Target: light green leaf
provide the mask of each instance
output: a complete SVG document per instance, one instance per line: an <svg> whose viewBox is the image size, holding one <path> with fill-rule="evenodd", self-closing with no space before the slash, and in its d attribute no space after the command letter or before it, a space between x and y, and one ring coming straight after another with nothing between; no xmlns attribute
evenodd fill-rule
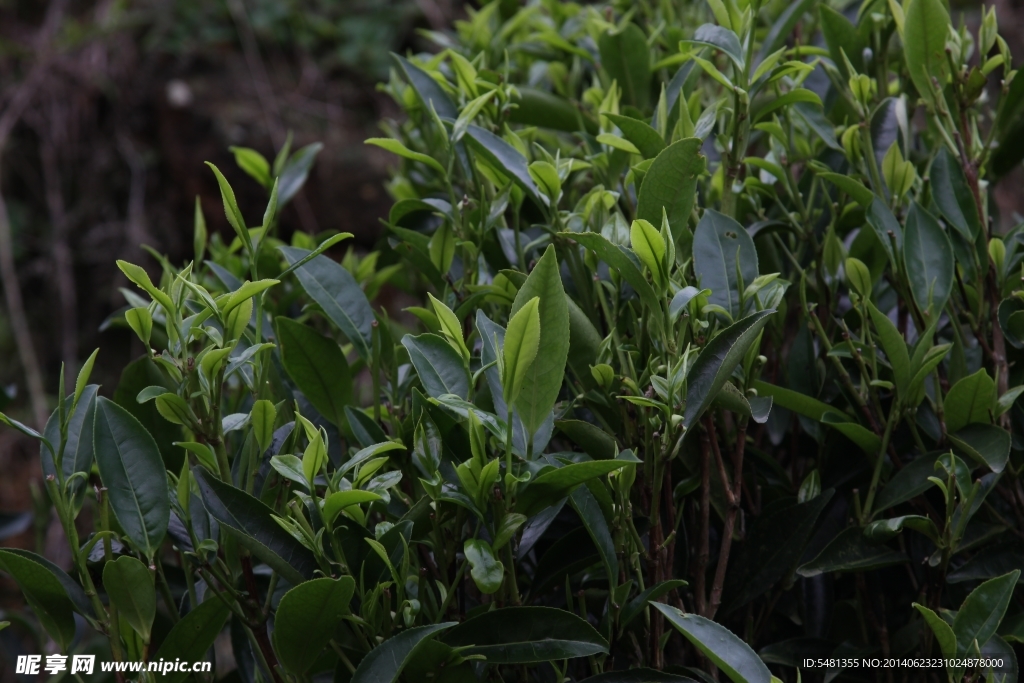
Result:
<svg viewBox="0 0 1024 683"><path fill-rule="evenodd" d="M441 333L462 355L467 363L470 359L470 353L465 343L462 326L454 312L445 304L428 293L431 304L439 324Z"/></svg>
<svg viewBox="0 0 1024 683"><path fill-rule="evenodd" d="M338 515L346 508L351 506L369 502L373 502L382 499L380 495L371 491L355 490L346 490L344 491L338 491L327 496L324 501L323 510L323 515L325 522L332 523Z"/></svg>
<svg viewBox="0 0 1024 683"><path fill-rule="evenodd" d="M228 149L234 154L236 163L239 167L243 171L259 183L265 188L269 188L272 182L269 163L264 156L255 150L245 147L232 146Z"/></svg>
<svg viewBox="0 0 1024 683"><path fill-rule="evenodd" d="M633 221L630 232L631 246L633 250L651 273L655 286L659 290L664 291L668 283L669 276L665 262L666 244L659 231L648 221L641 219Z"/></svg>
<svg viewBox="0 0 1024 683"><path fill-rule="evenodd" d="M569 349L569 316L565 293L562 285L556 253L553 246L549 246L517 294L510 315L514 316L534 298L539 298L540 339L539 348L543 349L529 366L522 380L522 387L515 404L527 433L532 437L549 416L562 386Z"/></svg>
<svg viewBox="0 0 1024 683"><path fill-rule="evenodd" d="M268 400L262 399L255 402L250 412L250 421L261 453L265 452L269 447L273 438L274 426L276 419L276 410L273 404Z"/></svg>
<svg viewBox="0 0 1024 683"><path fill-rule="evenodd" d="M409 149L399 140L388 138L372 138L365 140L365 144L373 145L384 149L404 158L421 163L426 165L443 177L447 175L447 173L443 166L435 159L427 155Z"/></svg>
<svg viewBox="0 0 1024 683"><path fill-rule="evenodd" d="M510 319L502 350L504 371L505 375L502 380L504 399L507 406L514 404L520 395L527 374L537 355L541 334L541 327L539 311L539 297L534 297L529 301Z"/></svg>

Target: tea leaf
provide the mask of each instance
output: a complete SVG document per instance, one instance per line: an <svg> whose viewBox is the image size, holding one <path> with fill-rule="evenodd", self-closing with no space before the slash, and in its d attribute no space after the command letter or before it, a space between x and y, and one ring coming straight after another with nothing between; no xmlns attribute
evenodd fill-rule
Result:
<svg viewBox="0 0 1024 683"><path fill-rule="evenodd" d="M124 532L136 547L148 557L153 557L164 539L169 519L169 506L167 480L159 450L153 438L137 419L120 406L103 397L98 397L96 401L93 434L96 462L109 498L110 508Z"/></svg>
<svg viewBox="0 0 1024 683"><path fill-rule="evenodd" d="M569 349L569 314L554 247L549 246L517 294L511 312L513 317L537 297L540 327L539 348L544 350L543 354L538 353L533 362L529 364L522 379L522 386L515 404L527 432L532 436L548 418L562 386Z"/></svg>

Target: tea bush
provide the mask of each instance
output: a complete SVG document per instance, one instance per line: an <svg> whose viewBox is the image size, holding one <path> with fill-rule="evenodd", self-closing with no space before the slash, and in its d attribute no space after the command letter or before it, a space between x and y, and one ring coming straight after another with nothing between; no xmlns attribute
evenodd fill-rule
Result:
<svg viewBox="0 0 1024 683"><path fill-rule="evenodd" d="M39 439L49 494L69 542L75 577L27 551L0 550L0 558L59 651L77 647L76 617L107 637L114 660L202 660L220 632L228 631L242 680L463 681L671 681L926 680L1015 681L1024 625L1019 579L1024 510L1020 348L1024 347L1024 265L1019 227L1000 234L990 187L1024 157L1024 87L990 10L975 33L953 20L943 0L871 1L842 11L812 0L762 5L758 0L579 4L495 0L434 39L438 54L396 58L385 90L406 114L368 142L398 155L385 247L403 262L378 269L382 252L336 261L323 253L346 235L279 237L276 208L302 184L286 149L272 163L251 150L235 150L239 165L269 191L269 203L257 228L244 217L227 182L215 167L234 241L207 237L201 212L195 216L195 259L182 268L163 259L158 280L133 263L117 264L133 284L123 318L148 350L127 367L111 399L88 382L92 358L41 434L8 418L7 423ZM415 333L372 301L399 273L419 284ZM863 658L930 657L935 668L860 669ZM832 657L824 672L805 661Z"/></svg>

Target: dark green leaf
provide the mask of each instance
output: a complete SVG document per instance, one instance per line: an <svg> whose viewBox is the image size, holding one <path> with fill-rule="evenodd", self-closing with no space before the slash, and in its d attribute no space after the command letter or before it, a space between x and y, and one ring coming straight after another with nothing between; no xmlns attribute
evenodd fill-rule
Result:
<svg viewBox="0 0 1024 683"><path fill-rule="evenodd" d="M427 394L435 398L447 394L455 394L464 400L468 398L470 377L465 367L463 356L441 337L430 333L417 336L406 335L402 340L403 346L408 350L411 361Z"/></svg>
<svg viewBox="0 0 1024 683"><path fill-rule="evenodd" d="M921 0L921 2L911 3L906 12L903 37L904 55L911 78L919 94L930 101L934 101L934 96L940 96L949 75L949 64L945 49L950 23L950 18L943 0ZM932 83L933 78L938 80L938 93Z"/></svg>
<svg viewBox="0 0 1024 683"><path fill-rule="evenodd" d="M626 670L609 671L598 675L583 679L582 683L696 683L690 678L657 670L642 668L634 668Z"/></svg>
<svg viewBox="0 0 1024 683"><path fill-rule="evenodd" d="M956 432L971 423L982 423L987 424L991 422L991 414L996 401L996 386L985 369L981 368L973 374L959 380L949 391L943 405L948 432Z"/></svg>
<svg viewBox="0 0 1024 683"><path fill-rule="evenodd" d="M596 363L600 349L602 339L593 323L576 303L567 296L569 320L569 349L567 363L570 368L584 387L588 389L595 386L590 370L590 366Z"/></svg>
<svg viewBox="0 0 1024 683"><path fill-rule="evenodd" d="M910 357L906 342L894 323L868 300L867 305L869 313L893 372L895 383L901 399L905 399L908 391L911 379L911 372Z"/></svg>
<svg viewBox="0 0 1024 683"><path fill-rule="evenodd" d="M649 602L654 601L674 590L686 586L687 582L683 580L668 580L655 585L648 588L631 600L623 607L619 617L620 627L624 628L643 612Z"/></svg>
<svg viewBox="0 0 1024 683"><path fill-rule="evenodd" d="M650 67L650 54L645 35L638 25L630 23L619 30L611 30L600 36L598 44L602 67L607 74L610 80L614 79L622 90L624 102L645 110L649 106L651 74Z"/></svg>
<svg viewBox="0 0 1024 683"><path fill-rule="evenodd" d="M735 323L718 334L705 346L691 368L687 377L687 398L683 422L684 430L690 431L716 397L723 386L761 332L774 310L768 310L753 314Z"/></svg>
<svg viewBox="0 0 1024 683"><path fill-rule="evenodd" d="M466 647L464 655L483 654L490 664L528 664L608 653L607 643L591 625L577 616L565 610L547 607L521 606L491 611L469 619L444 635L442 641L453 647Z"/></svg>
<svg viewBox="0 0 1024 683"><path fill-rule="evenodd" d="M799 0L787 6L785 10L781 13L772 25L763 42L760 50L753 66L759 65L766 57L779 49L790 36L794 28L805 12L809 11L814 4L813 0Z"/></svg>
<svg viewBox="0 0 1024 683"><path fill-rule="evenodd" d="M555 422L555 426L586 453L596 460L608 460L614 458L616 453L616 446L615 439L603 429L590 423L579 420L560 420Z"/></svg>
<svg viewBox="0 0 1024 683"><path fill-rule="evenodd" d="M65 480L77 472L89 473L93 462L93 433L95 409L95 401L99 386L89 384L83 391L77 406L68 423L67 438L62 463L63 476ZM59 411L55 411L47 421L43 434L55 449L59 449L60 441ZM41 445L40 452L43 472L45 476L56 475L54 462L49 450L45 445ZM71 411L71 396L65 399L65 411Z"/></svg>
<svg viewBox="0 0 1024 683"><path fill-rule="evenodd" d="M744 291L758 276L758 257L752 240L746 230L735 220L708 208L699 222L694 233L693 248L694 269L700 287L710 289L709 303L718 305L730 312L734 320L742 317L744 311L740 309L740 298Z"/></svg>
<svg viewBox="0 0 1024 683"><path fill-rule="evenodd" d="M775 97L763 103L755 109L752 115L752 119L757 122L763 119L769 114L780 109L803 103L821 108L822 104L820 97L814 92L810 90L802 88L796 88L778 97Z"/></svg>
<svg viewBox="0 0 1024 683"><path fill-rule="evenodd" d="M316 567L316 562L311 552L284 530L272 517L273 511L261 502L243 491L218 480L198 466L192 470L207 510L223 527L230 529L253 554L275 570L291 583L297 584L311 577Z"/></svg>
<svg viewBox="0 0 1024 683"><path fill-rule="evenodd" d="M536 126L568 132L584 131L596 135L599 131L597 124L586 112L567 100L555 94L529 87L517 86L520 98L512 101L517 105L510 110L509 118L511 122L529 126Z"/></svg>
<svg viewBox="0 0 1024 683"><path fill-rule="evenodd" d="M703 24L696 30L692 39L684 42L716 48L726 54L738 69L743 69L744 59L743 50L738 37L734 31L714 24Z"/></svg>
<svg viewBox="0 0 1024 683"><path fill-rule="evenodd" d="M618 460L601 460L567 464L559 468L547 470L531 481L518 497L515 511L531 517L547 507L556 503L566 496L577 486L588 480L621 468L628 463Z"/></svg>
<svg viewBox="0 0 1024 683"><path fill-rule="evenodd" d="M348 575L337 579L319 578L299 584L284 594L279 603L275 617L273 637L274 649L285 668L299 675L304 674L314 663L349 611L349 604L355 589L355 580Z"/></svg>
<svg viewBox="0 0 1024 683"><path fill-rule="evenodd" d="M387 436L378 424L368 415L363 411L350 406L345 406L345 413L349 426L355 436L356 440L361 447L367 447L387 440Z"/></svg>
<svg viewBox="0 0 1024 683"><path fill-rule="evenodd" d="M442 631L457 625L455 621L432 625L416 627L403 631L381 643L364 657L351 677L351 683L395 683L414 651L420 643Z"/></svg>
<svg viewBox="0 0 1024 683"><path fill-rule="evenodd" d="M674 143L659 153L645 175L640 191L637 209L637 218L646 220L655 226L662 226L663 209L667 214L673 237L678 245L687 224L695 202L697 179L705 171L705 159L700 153L702 142L699 138L685 138Z"/></svg>
<svg viewBox="0 0 1024 683"><path fill-rule="evenodd" d="M289 159L278 178L278 206L282 207L286 204L295 196L305 183L316 157L323 148L322 143L316 142L297 150Z"/></svg>
<svg viewBox="0 0 1024 683"><path fill-rule="evenodd" d="M982 581L1001 576L1018 568L1024 566L1024 548L1019 544L1002 544L986 546L960 567L950 572L946 579L948 583L960 583L970 581Z"/></svg>
<svg viewBox="0 0 1024 683"><path fill-rule="evenodd" d="M952 288L954 272L954 260L952 248L948 238L935 218L914 202L908 214L903 254L906 271L909 277L911 292L921 312L930 310L932 315L941 315ZM931 2L940 0L922 0L922 2Z"/></svg>
<svg viewBox="0 0 1024 683"><path fill-rule="evenodd" d="M780 580L789 575L799 561L820 514L832 497L834 491L830 489L808 501L782 508L773 508L772 513L758 517L748 532L747 537L730 562L730 573L727 577L725 602L721 614L727 614L744 605L767 591Z"/></svg>
<svg viewBox="0 0 1024 683"><path fill-rule="evenodd" d="M653 606L664 614L668 621L735 683L771 683L772 676L764 663L750 647L734 634L723 626L705 618L694 614L684 614L674 607L660 603L653 603Z"/></svg>
<svg viewBox="0 0 1024 683"><path fill-rule="evenodd" d="M821 422L826 414L834 410L831 406L810 396L796 391L761 381L755 381L753 387L757 390L759 395L772 397L775 404L781 407L817 421Z"/></svg>
<svg viewBox="0 0 1024 683"><path fill-rule="evenodd" d="M875 509L879 512L912 499L928 490L935 484L929 481L929 477L936 476L935 465L938 455L927 455L918 458L906 465L890 479L876 499Z"/></svg>
<svg viewBox="0 0 1024 683"><path fill-rule="evenodd" d="M645 159L652 159L658 156L666 146L664 140L655 129L643 121L626 116L615 114L605 114L606 118L612 121L622 132L624 138L635 145Z"/></svg>
<svg viewBox="0 0 1024 683"><path fill-rule="evenodd" d="M151 435L128 411L104 397L96 399L93 435L97 465L104 484L107 488L110 507L124 532L140 551L151 557L155 554L164 538L169 520L169 506L167 480L159 450Z"/></svg>
<svg viewBox="0 0 1024 683"><path fill-rule="evenodd" d="M151 630L156 613L156 597L154 577L143 563L131 556L123 555L104 564L103 571L103 584L112 605L117 608L119 615L143 638L144 642L149 642Z"/></svg>
<svg viewBox="0 0 1024 683"><path fill-rule="evenodd" d="M944 218L969 241L973 242L981 227L977 209L977 205L969 187L959 160L955 159L945 146L941 146L931 168L929 175L932 185L932 195L936 205Z"/></svg>
<svg viewBox="0 0 1024 683"><path fill-rule="evenodd" d="M76 611L84 616L91 617L94 613L89 598L82 587L63 570L51 561L37 554L27 550L16 548L5 548L4 551L14 554L43 566L47 570L60 582L73 604Z"/></svg>
<svg viewBox="0 0 1024 683"><path fill-rule="evenodd" d="M469 125L465 138L477 153L481 155L495 170L505 174L531 197L539 206L546 206L548 202L547 198L539 190L530 174L526 159L510 144L496 135L484 129L474 125Z"/></svg>
<svg viewBox="0 0 1024 683"><path fill-rule="evenodd" d="M392 53L393 60L397 63L425 107L429 111L431 106L440 118L455 119L459 116L458 110L441 87L429 74L399 55Z"/></svg>
<svg viewBox="0 0 1024 683"><path fill-rule="evenodd" d="M1020 569L1015 569L1005 575L986 581L968 595L958 611L953 623L953 630L956 636L958 655L977 654L980 650L995 633L1005 613L1020 575Z"/></svg>
<svg viewBox="0 0 1024 683"><path fill-rule="evenodd" d="M865 536L861 528L848 527L832 540L813 560L799 567L798 574L805 577L811 577L825 573L859 571L865 571L901 563L907 561L907 557L880 544L872 544Z"/></svg>
<svg viewBox="0 0 1024 683"><path fill-rule="evenodd" d="M837 173L827 172L819 172L818 176L834 184L858 203L865 207L869 207L875 199L874 193L857 179L850 176Z"/></svg>
<svg viewBox="0 0 1024 683"><path fill-rule="evenodd" d="M889 258L890 263L894 268L896 264L896 253L893 248L893 238L897 248L902 249L904 239L903 230L890 209L880 198L874 197L865 214L865 218L875 233L879 242Z"/></svg>
<svg viewBox="0 0 1024 683"><path fill-rule="evenodd" d="M182 431L179 426L169 422L162 417L152 402L141 404L135 400L140 391L151 386L160 385L173 393L178 388L150 358L143 356L129 363L122 371L119 383L114 393L113 400L137 419L153 437L158 446L166 468L176 472L180 470L182 463L182 453L172 444L177 441L182 441Z"/></svg>
<svg viewBox="0 0 1024 683"><path fill-rule="evenodd" d="M662 308L661 300L643 274L636 262L632 260L623 247L613 244L600 234L596 233L560 233L560 236L575 240L583 246L596 252L599 258L610 266L618 270L623 279L635 289L643 303L652 313L650 317L652 324L659 330L661 326Z"/></svg>
<svg viewBox="0 0 1024 683"><path fill-rule="evenodd" d="M533 435L548 418L562 385L569 348L569 315L567 301L560 277L557 256L553 246L549 246L517 294L510 315L514 315L535 297L539 298L540 335L539 352L523 379L522 389L515 404L527 433Z"/></svg>
<svg viewBox="0 0 1024 683"><path fill-rule="evenodd" d="M822 34L828 48L830 57L846 82L852 77L846 66L845 56L859 73L863 71L863 59L862 55L865 45L855 27L844 15L828 6L823 4L818 6Z"/></svg>
<svg viewBox="0 0 1024 683"><path fill-rule="evenodd" d="M569 501L579 516L600 554L606 570L610 586L614 586L618 583L619 565L615 546L609 526L597 498L586 486L579 486L572 491L569 496Z"/></svg>
<svg viewBox="0 0 1024 683"><path fill-rule="evenodd" d="M352 380L347 360L336 342L323 336L312 328L279 315L275 322L277 338L283 364L288 374L309 402L326 418L340 428L346 424L345 407L352 403Z"/></svg>
<svg viewBox="0 0 1024 683"><path fill-rule="evenodd" d="M340 265L322 254L296 269L295 274L307 294L318 304L325 314L345 335L353 345L361 358L369 361L372 336L373 311L363 291L350 273ZM299 261L309 254L309 250L283 246L280 250L289 264Z"/></svg>
<svg viewBox="0 0 1024 683"><path fill-rule="evenodd" d="M167 661L201 661L204 657L223 627L230 613L230 609L224 601L211 594L206 600L192 610L176 623L164 639L157 653L153 656L152 661L162 660ZM160 678L165 683L181 683L188 678L189 672L169 672Z"/></svg>
<svg viewBox="0 0 1024 683"><path fill-rule="evenodd" d="M46 631L59 645L62 650L67 650L75 636L74 606L60 581L42 565L28 558L5 549L0 549L0 568L6 571L17 583L23 595Z"/></svg>
<svg viewBox="0 0 1024 683"><path fill-rule="evenodd" d="M864 530L865 536L874 543L881 543L889 540L900 534L904 528L912 529L927 536L934 542L939 542L939 532L931 518L919 515L906 515L898 517L880 520L871 523Z"/></svg>
<svg viewBox="0 0 1024 683"><path fill-rule="evenodd" d="M953 445L982 464L987 465L994 473L1002 472L1008 461L1011 442L1011 437L1010 433L998 426L987 424L971 424L961 429L955 434L950 434L949 438Z"/></svg>

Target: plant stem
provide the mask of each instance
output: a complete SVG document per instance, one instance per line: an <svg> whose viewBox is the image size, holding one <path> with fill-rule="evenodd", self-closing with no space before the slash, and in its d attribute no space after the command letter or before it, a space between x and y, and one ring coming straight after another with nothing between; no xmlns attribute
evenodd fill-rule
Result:
<svg viewBox="0 0 1024 683"><path fill-rule="evenodd" d="M699 543L695 572L695 605L697 613L703 616L707 613L706 593L705 589L706 581L706 570L710 556L709 543L710 491L710 440L708 432L705 428L700 434L701 458L700 463L701 479Z"/></svg>
<svg viewBox="0 0 1024 683"><path fill-rule="evenodd" d="M866 523L871 517L872 508L874 499L876 493L890 438L897 419L898 411L898 403L894 401L891 407L889 416L887 420L885 429L875 465L869 490L867 494L861 519L862 524Z"/></svg>

